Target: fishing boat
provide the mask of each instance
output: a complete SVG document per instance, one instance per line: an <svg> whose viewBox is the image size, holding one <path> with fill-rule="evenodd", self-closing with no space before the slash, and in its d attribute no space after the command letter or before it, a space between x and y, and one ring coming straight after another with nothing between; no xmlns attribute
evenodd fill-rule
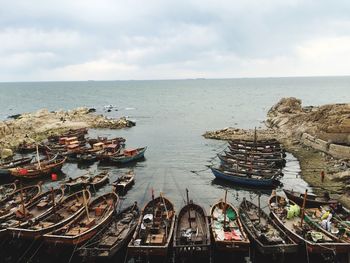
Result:
<svg viewBox="0 0 350 263"><path fill-rule="evenodd" d="M268 169L256 169L242 168L238 166L233 166L222 164L221 163L220 168L224 171L225 171L233 173L239 175L251 175L258 176L266 178L275 178L282 177L283 175L282 171L279 169L274 170Z"/></svg>
<svg viewBox="0 0 350 263"><path fill-rule="evenodd" d="M17 181L13 182L15 183L3 184L5 185L0 185L0 201L4 199L9 195L10 195L16 191L17 187Z"/></svg>
<svg viewBox="0 0 350 263"><path fill-rule="evenodd" d="M105 145L103 151L97 154L99 160L100 160L103 162L107 162L109 161L111 157L117 157L120 155L120 151L123 149L124 145L125 144L118 144L115 143L111 144Z"/></svg>
<svg viewBox="0 0 350 263"><path fill-rule="evenodd" d="M92 148L94 144L101 142L105 145L112 145L110 144L120 145L124 144L126 140L122 137L117 137L110 139L109 139L106 137L104 137L98 136L97 139L88 139L88 142Z"/></svg>
<svg viewBox="0 0 350 263"><path fill-rule="evenodd" d="M336 204L338 200L334 200L330 199L328 192L327 194L326 192L324 196L318 196L314 194L308 193L306 199L305 207L309 208L313 207L316 208L320 206L325 205ZM301 192L296 192L292 190L283 189L284 192L288 199L291 200L296 203L300 206L302 206L304 197L304 194L300 193Z"/></svg>
<svg viewBox="0 0 350 263"><path fill-rule="evenodd" d="M269 205L271 216L273 219L296 243L304 245L309 253L329 253L330 251L336 253L348 253L350 250L350 243L346 243L340 242L332 237L332 236L322 232L312 224L309 224L304 218L305 205L301 208L297 204L290 200L287 201L284 197L277 195L274 191L269 200Z"/></svg>
<svg viewBox="0 0 350 263"><path fill-rule="evenodd" d="M229 148L230 153L235 154L247 155L256 156L260 156L266 158L283 158L283 154L279 151L275 152L275 151L266 152L262 151L248 150L237 149L229 146L228 150Z"/></svg>
<svg viewBox="0 0 350 263"><path fill-rule="evenodd" d="M211 231L213 236L215 248L219 251L232 252L237 251L241 251L245 252L249 250L250 242L244 230L239 217L238 211L234 207L234 206L226 202L226 198L227 192L225 194L225 201L220 201L212 206L210 210L211 224Z"/></svg>
<svg viewBox="0 0 350 263"><path fill-rule="evenodd" d="M211 243L210 238L210 234L208 218L204 209L200 206L196 204L189 200L188 195L188 191L186 188L187 198L187 204L183 207L181 209L176 219L174 233L173 247L176 258L185 258L189 256L192 257L199 258L210 257L210 247Z"/></svg>
<svg viewBox="0 0 350 263"><path fill-rule="evenodd" d="M56 156L49 160L45 161L38 161L38 163L20 167L13 168L9 169L12 176L22 179L34 179L42 177L47 175L51 175L51 173L59 171L63 168L62 167L66 160L66 157L60 157Z"/></svg>
<svg viewBox="0 0 350 263"><path fill-rule="evenodd" d="M143 210L135 232L128 246L128 255L133 256L167 256L169 246L171 242L175 223L175 212L173 203L168 199L161 195L155 199L153 196L151 201L147 203Z"/></svg>
<svg viewBox="0 0 350 263"><path fill-rule="evenodd" d="M284 158L278 157L273 157L261 156L249 154L234 154L230 152L226 151L225 152L226 156L233 159L242 161L251 162L266 162L264 163L270 164L272 163L279 167L283 167L285 165L286 161Z"/></svg>
<svg viewBox="0 0 350 263"><path fill-rule="evenodd" d="M52 135L48 137L48 140L51 142L59 142L60 137L61 138L68 137L76 137L81 140L82 139L84 139L85 134L89 133L87 128L80 128L78 129L71 129L64 133L60 135Z"/></svg>
<svg viewBox="0 0 350 263"><path fill-rule="evenodd" d="M4 221L10 217L15 214L16 209L20 206L22 206L22 209L29 205L32 199L35 199L41 192L41 184L36 185L24 187L19 189L12 193L13 194L8 195L0 201L0 222Z"/></svg>
<svg viewBox="0 0 350 263"><path fill-rule="evenodd" d="M113 185L115 188L116 192L123 194L125 194L126 190L130 188L134 182L134 178L135 176L133 171L129 171L129 172L125 174L120 177L114 182L113 181Z"/></svg>
<svg viewBox="0 0 350 263"><path fill-rule="evenodd" d="M36 239L41 237L45 234L53 231L69 223L79 216L83 212L85 208L84 204L88 204L91 196L90 192L87 190L82 190L84 191L77 192L64 198L60 203L54 206L52 210L46 213L40 217L40 220L32 221L31 220L27 221L27 224L16 227L10 227L6 229L13 237L20 238Z"/></svg>
<svg viewBox="0 0 350 263"><path fill-rule="evenodd" d="M243 145L255 147L272 147L276 146L280 148L281 144L278 140L274 139L258 140L253 140L237 139L233 139L235 140L230 140L229 143L235 145L233 144L238 144Z"/></svg>
<svg viewBox="0 0 350 263"><path fill-rule="evenodd" d="M345 211L342 207L340 203L332 205L325 205L318 208L309 208L305 209L305 221L310 224L314 225L318 230L324 233L329 235L340 242L350 243L350 215L349 211Z"/></svg>
<svg viewBox="0 0 350 263"><path fill-rule="evenodd" d="M38 221L45 214L50 212L55 206L61 202L64 196L64 192L63 189L53 189L46 192L40 194L31 200L28 204L23 207L21 205L15 209L15 213L0 225L1 229L0 230L4 230L10 227L20 227L28 224L28 221Z"/></svg>
<svg viewBox="0 0 350 263"><path fill-rule="evenodd" d="M82 257L91 260L105 259L113 257L120 249L127 245L131 238L137 226L138 221L140 216L140 211L138 207L136 203L126 208L114 216L114 217L107 227L86 243L81 246L78 250L78 254Z"/></svg>
<svg viewBox="0 0 350 263"><path fill-rule="evenodd" d="M258 206L250 202L245 199L244 198L239 208L240 218L243 226L251 242L255 244L260 253L265 254L296 253L298 249L298 245ZM259 201L260 204L260 198Z"/></svg>
<svg viewBox="0 0 350 263"><path fill-rule="evenodd" d="M88 185L89 185L94 189L96 190L97 189L108 183L109 179L109 176L108 171L104 171L95 176L90 178L89 181Z"/></svg>
<svg viewBox="0 0 350 263"><path fill-rule="evenodd" d="M69 177L69 179L63 182L63 183L69 191L74 190L80 189L87 185L90 181L91 177L87 175L81 175L83 176L79 176L75 178L73 178Z"/></svg>
<svg viewBox="0 0 350 263"><path fill-rule="evenodd" d="M98 159L96 154L87 152L83 152L85 153L80 153L76 154L75 158L79 165L80 164L91 164L97 161Z"/></svg>
<svg viewBox="0 0 350 263"><path fill-rule="evenodd" d="M25 158L21 158L10 160L12 161L1 162L0 165L0 172L1 178L2 180L3 176L9 175L11 174L9 169L12 168L19 166L22 166L27 164L31 162L33 158L34 157L23 157Z"/></svg>
<svg viewBox="0 0 350 263"><path fill-rule="evenodd" d="M77 246L85 242L91 238L95 235L107 225L112 219L113 214L116 206L118 204L119 198L115 193L108 193L94 199L89 205L85 202L83 211L71 222L43 236L44 242L59 245Z"/></svg>
<svg viewBox="0 0 350 263"><path fill-rule="evenodd" d="M247 161L243 161L234 159L224 155L219 154L217 155L223 165L224 164L234 166L238 166L243 168L254 169L277 169L274 163L270 163L254 161L251 162Z"/></svg>
<svg viewBox="0 0 350 263"><path fill-rule="evenodd" d="M122 154L121 154L117 156L112 156L108 159L113 163L120 164L130 163L129 162L137 161L143 158L144 158L145 150L146 152L147 147L142 147L144 148L130 149L125 149Z"/></svg>
<svg viewBox="0 0 350 263"><path fill-rule="evenodd" d="M279 181L274 178L265 178L258 176L251 176L236 174L231 172L227 172L217 168L211 167L210 168L211 170L214 175L217 179L221 179L237 185L252 187L265 188L275 188L281 184Z"/></svg>

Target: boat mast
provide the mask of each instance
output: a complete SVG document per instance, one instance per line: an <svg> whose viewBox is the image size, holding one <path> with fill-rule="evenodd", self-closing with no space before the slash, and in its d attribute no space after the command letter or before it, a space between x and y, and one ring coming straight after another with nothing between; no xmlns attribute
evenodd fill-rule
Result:
<svg viewBox="0 0 350 263"><path fill-rule="evenodd" d="M223 229L227 228L226 227L226 216L227 208L226 210L227 206L227 190L225 190L224 206L224 216Z"/></svg>
<svg viewBox="0 0 350 263"><path fill-rule="evenodd" d="M26 218L25 204L24 204L23 189L22 184L21 182L20 196L21 200L22 210L24 218Z"/></svg>
<svg viewBox="0 0 350 263"><path fill-rule="evenodd" d="M36 150L38 165L40 170L41 170L41 166L40 159L39 155L38 144L36 144Z"/></svg>
<svg viewBox="0 0 350 263"><path fill-rule="evenodd" d="M83 190L83 199L86 212L88 220L89 221L90 221L89 212L87 204L87 201L85 195L86 190Z"/></svg>
<svg viewBox="0 0 350 263"><path fill-rule="evenodd" d="M306 199L308 190L306 188L303 201L302 209L301 220L300 225L302 228L303 224L303 221L305 213L305 211Z"/></svg>
<svg viewBox="0 0 350 263"><path fill-rule="evenodd" d="M53 210L55 210L55 197L53 187L51 187L51 196L53 204Z"/></svg>
<svg viewBox="0 0 350 263"><path fill-rule="evenodd" d="M192 228L191 225L191 221L190 210L191 210L189 206L188 209L188 215L189 227ZM189 191L186 187L186 195L187 201L187 205L189 205L189 194L188 196Z"/></svg>

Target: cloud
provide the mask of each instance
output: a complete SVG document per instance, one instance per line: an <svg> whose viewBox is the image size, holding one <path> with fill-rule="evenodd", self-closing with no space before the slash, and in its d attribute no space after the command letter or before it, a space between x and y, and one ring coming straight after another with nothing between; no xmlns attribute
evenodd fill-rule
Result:
<svg viewBox="0 0 350 263"><path fill-rule="evenodd" d="M35 0L30 2L26 1L3 1L0 16L0 81L35 80L134 79L188 78L205 77L209 78L222 77L292 76L297 75L337 75L348 74L347 70L350 66L349 54L350 20L348 16L350 9L350 3L343 1L330 4L326 1L290 0L282 1L274 0L233 2L228 0L210 1L169 1L151 0L146 2L138 0L122 1L103 0L51 1Z"/></svg>

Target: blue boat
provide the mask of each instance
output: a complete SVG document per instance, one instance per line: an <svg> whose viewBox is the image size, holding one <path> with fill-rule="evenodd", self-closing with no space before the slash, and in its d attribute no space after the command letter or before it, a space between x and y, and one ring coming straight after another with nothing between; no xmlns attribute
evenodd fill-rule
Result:
<svg viewBox="0 0 350 263"><path fill-rule="evenodd" d="M110 161L117 164L123 164L139 160L140 159L144 158L144 154L147 148L148 147L142 147L144 148L131 149L127 150L126 148L123 152L123 153L117 156L112 156L110 157Z"/></svg>
<svg viewBox="0 0 350 263"><path fill-rule="evenodd" d="M210 167L213 173L216 178L228 181L234 184L252 187L269 188L275 188L281 184L279 181L273 178L266 178L255 176L251 176L251 177L239 175L232 173L223 171L219 169L212 167Z"/></svg>

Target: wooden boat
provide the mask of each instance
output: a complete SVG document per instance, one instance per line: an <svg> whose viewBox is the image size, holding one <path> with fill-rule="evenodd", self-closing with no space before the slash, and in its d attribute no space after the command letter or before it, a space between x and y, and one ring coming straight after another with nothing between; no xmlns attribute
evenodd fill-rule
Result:
<svg viewBox="0 0 350 263"><path fill-rule="evenodd" d="M328 194L325 194L323 197L308 193L307 195L305 207L309 208L312 207L318 207L323 205L336 204L338 200L334 200L330 199ZM303 202L303 196L305 195L299 192L296 192L292 190L283 189L284 192L289 200L291 200L296 203L300 206L302 206Z"/></svg>
<svg viewBox="0 0 350 263"><path fill-rule="evenodd" d="M233 166L238 166L243 168L254 169L277 169L274 163L259 162L257 161L249 162L237 160L224 155L219 154L217 155L220 160L222 164L225 164Z"/></svg>
<svg viewBox="0 0 350 263"><path fill-rule="evenodd" d="M304 218L306 222L313 225L320 231L324 233L329 235L340 242L350 243L350 225L348 224L350 217L349 211L344 211L341 205L328 205L322 206L318 208L311 208L305 209L305 216Z"/></svg>
<svg viewBox="0 0 350 263"><path fill-rule="evenodd" d="M282 154L282 155L285 154L285 151L283 147L279 145L260 146L249 145L237 143L229 142L229 147L236 150L247 151L253 151L263 153L269 153L273 152L276 153L278 152Z"/></svg>
<svg viewBox="0 0 350 263"><path fill-rule="evenodd" d="M93 188L91 189L95 189L95 190L108 183L109 179L109 176L108 171L104 171L93 177L91 177L88 184Z"/></svg>
<svg viewBox="0 0 350 263"><path fill-rule="evenodd" d="M138 221L140 216L140 211L138 207L136 201L135 204L128 207L116 214L108 226L94 237L77 250L80 257L97 260L100 259L110 258L116 254L120 249L127 245L131 238L137 226Z"/></svg>
<svg viewBox="0 0 350 263"><path fill-rule="evenodd" d="M88 142L92 148L95 143L101 142L105 145L115 144L120 145L124 144L126 140L122 137L117 137L110 139L109 139L106 137L101 137L99 136L95 139L88 139Z"/></svg>
<svg viewBox="0 0 350 263"><path fill-rule="evenodd" d="M264 152L263 151L247 150L238 149L229 146L228 150L229 148L230 153L235 154L247 155L254 156L260 156L266 158L283 158L283 154L279 151L275 152L276 151Z"/></svg>
<svg viewBox="0 0 350 263"><path fill-rule="evenodd" d="M244 198L239 208L240 218L243 226L249 238L256 246L260 253L265 254L295 253L296 253L298 249L298 245L275 223L263 210L254 204L250 202L245 199Z"/></svg>
<svg viewBox="0 0 350 263"><path fill-rule="evenodd" d="M79 129L71 129L61 135L52 135L48 137L48 140L51 142L58 142L60 138L67 137L77 137L79 139L84 139L85 134L89 133L87 128L81 128Z"/></svg>
<svg viewBox="0 0 350 263"><path fill-rule="evenodd" d="M78 153L75 158L76 158L76 161L80 164L91 164L97 161L98 159L96 154L92 153L84 152L86 153Z"/></svg>
<svg viewBox="0 0 350 263"><path fill-rule="evenodd" d="M161 195L147 203L143 210L135 232L128 246L128 255L133 256L167 256L170 243L171 242L174 228L175 218L175 212L173 203L169 200Z"/></svg>
<svg viewBox="0 0 350 263"><path fill-rule="evenodd" d="M19 227L23 226L27 224L29 220L33 222L39 220L44 214L48 213L57 205L61 202L64 196L64 192L63 189L52 189L37 196L30 201L24 208L20 205L15 211L13 215L3 223L1 224L1 228L4 229L11 227Z"/></svg>
<svg viewBox="0 0 350 263"><path fill-rule="evenodd" d="M247 145L257 147L265 147L280 146L281 144L278 140L274 139L260 140L249 140L239 139L235 139L228 142L231 144L236 144Z"/></svg>
<svg viewBox="0 0 350 263"><path fill-rule="evenodd" d="M281 169L258 169L242 168L238 166L235 166L233 167L229 165L221 164L220 167L221 170L225 171L239 175L258 176L266 178L278 178L283 176Z"/></svg>
<svg viewBox="0 0 350 263"><path fill-rule="evenodd" d="M97 154L99 160L107 162L109 161L111 157L118 157L121 153L120 151L123 149L124 145L125 144L107 144L109 145L105 145L104 150L101 152Z"/></svg>
<svg viewBox="0 0 350 263"><path fill-rule="evenodd" d="M70 178L62 183L67 187L69 191L70 190L75 190L83 188L86 185L90 182L91 177L87 175L83 175L75 178L68 177Z"/></svg>
<svg viewBox="0 0 350 263"><path fill-rule="evenodd" d="M227 157L233 158L233 159L246 161L253 162L259 162L274 163L277 165L281 166L285 165L286 162L284 158L280 157L273 157L263 156L248 154L236 154L226 151L225 152Z"/></svg>
<svg viewBox="0 0 350 263"><path fill-rule="evenodd" d="M145 150L146 152L147 147L143 147L143 148L132 149L124 150L123 153L118 156L112 156L109 158L109 162L110 161L117 164L123 164L131 162L136 161L143 158L144 156Z"/></svg>
<svg viewBox="0 0 350 263"><path fill-rule="evenodd" d="M0 201L4 199L8 196L15 192L17 189L17 182L13 182L15 183L3 184L5 185L0 185Z"/></svg>
<svg viewBox="0 0 350 263"><path fill-rule="evenodd" d="M69 223L79 216L83 212L85 208L84 204L90 203L89 202L91 195L88 190L83 190L66 197L50 211L41 216L40 220L34 221L27 221L28 223L24 225L17 227L10 227L6 230L14 237L19 238L23 238L36 239L43 236L45 234L53 231Z"/></svg>
<svg viewBox="0 0 350 263"><path fill-rule="evenodd" d="M176 219L175 225L173 245L175 257L189 257L187 256L198 258L209 257L210 255L211 238L210 235L208 218L204 209L200 206L188 200L186 205L182 207Z"/></svg>
<svg viewBox="0 0 350 263"><path fill-rule="evenodd" d="M239 251L248 251L250 246L250 242L244 230L240 220L238 212L233 205L223 201L220 201L211 207L210 213L211 219L211 231L213 236L215 248L219 251L224 251L228 252Z"/></svg>
<svg viewBox="0 0 350 263"><path fill-rule="evenodd" d="M120 177L114 182L113 181L113 185L115 188L116 192L124 194L128 188L129 189L134 183L134 173L133 171L129 171L129 172L125 174Z"/></svg>
<svg viewBox="0 0 350 263"><path fill-rule="evenodd" d="M266 188L274 188L280 185L282 184L277 180L273 178L265 178L258 176L253 176L247 177L249 176L238 175L230 172L226 172L222 170L213 167L209 167L216 178L224 180L230 182L234 184L251 187Z"/></svg>
<svg viewBox="0 0 350 263"><path fill-rule="evenodd" d="M41 192L41 186L39 183L38 185L30 186L25 187L17 190L11 194L7 196L0 201L0 221L4 221L5 220L13 215L14 215L16 208L20 206L21 205L25 207L26 207L30 204L31 200L35 199Z"/></svg>
<svg viewBox="0 0 350 263"><path fill-rule="evenodd" d="M115 208L119 201L119 197L114 193L108 193L94 199L88 206L86 202L83 211L71 222L54 231L44 235L43 238L45 242L57 245L65 245L76 246L81 244L85 242L94 236L110 222L112 218Z"/></svg>
<svg viewBox="0 0 350 263"><path fill-rule="evenodd" d="M51 173L59 171L63 168L62 167L66 160L66 157L60 157L55 156L51 160L39 162L35 164L31 164L26 166L18 167L9 169L12 176L22 179L34 179L42 177L47 175L51 175Z"/></svg>
<svg viewBox="0 0 350 263"><path fill-rule="evenodd" d="M13 160L5 162L1 162L0 165L0 175L10 175L10 173L9 169L12 168L19 166L21 166L29 163L32 161L33 157L26 157L22 158L14 159Z"/></svg>
<svg viewBox="0 0 350 263"><path fill-rule="evenodd" d="M277 195L274 192L269 199L269 206L272 218L296 243L304 245L309 253L328 253L331 251L337 253L346 253L350 251L350 243L344 243L340 242L329 235L319 231L313 224L308 224L307 220L302 221L297 210L301 208L291 200L287 201L284 197Z"/></svg>

